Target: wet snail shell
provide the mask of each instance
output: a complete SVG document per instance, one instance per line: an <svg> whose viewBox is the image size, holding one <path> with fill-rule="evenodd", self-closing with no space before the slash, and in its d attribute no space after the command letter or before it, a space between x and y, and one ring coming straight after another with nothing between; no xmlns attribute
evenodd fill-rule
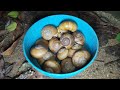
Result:
<svg viewBox="0 0 120 90"><path fill-rule="evenodd" d="M48 50L41 45L35 45L35 46L31 48L30 53L32 57L37 58L35 59L41 58L46 54Z"/></svg>
<svg viewBox="0 0 120 90"><path fill-rule="evenodd" d="M77 24L75 22L71 21L64 21L59 25L58 30L58 32L61 32L63 30L69 31L68 30L72 32L75 32L77 29Z"/></svg>
<svg viewBox="0 0 120 90"><path fill-rule="evenodd" d="M89 60L91 56L89 52L86 50L80 50L78 51L74 54L72 58L72 63L73 61L74 66L79 67L81 67L85 65Z"/></svg>
<svg viewBox="0 0 120 90"><path fill-rule="evenodd" d="M62 59L61 65L61 69L63 73L67 73L72 72L75 70L75 66L73 65L72 60L71 58L67 58L63 60Z"/></svg>
<svg viewBox="0 0 120 90"><path fill-rule="evenodd" d="M59 63L56 61L51 59L46 61L45 62L43 65L43 69L48 72L55 73L60 73L61 72L61 68Z"/></svg>
<svg viewBox="0 0 120 90"><path fill-rule="evenodd" d="M73 57L73 56L76 51L75 49L69 49L68 52L68 57Z"/></svg>
<svg viewBox="0 0 120 90"><path fill-rule="evenodd" d="M82 33L77 31L73 33L74 38L75 42L81 45L84 45L85 39Z"/></svg>
<svg viewBox="0 0 120 90"><path fill-rule="evenodd" d="M42 37L46 40L50 40L53 36L57 35L57 28L51 25L46 25L48 26L43 27L42 32Z"/></svg>
<svg viewBox="0 0 120 90"><path fill-rule="evenodd" d="M66 58L67 58L68 54L68 50L66 48L62 48L58 51L57 56L57 58L60 60L62 60Z"/></svg>
<svg viewBox="0 0 120 90"><path fill-rule="evenodd" d="M47 60L51 59L55 59L54 55L50 52L47 52L43 57L38 59L38 63L41 65Z"/></svg>
<svg viewBox="0 0 120 90"><path fill-rule="evenodd" d="M71 34L67 33L66 33L62 35L60 39L62 45L68 49L69 49L73 46L75 42L74 43L74 38Z"/></svg>
<svg viewBox="0 0 120 90"><path fill-rule="evenodd" d="M82 49L83 46L77 43L75 43L72 47L72 49L77 50Z"/></svg>
<svg viewBox="0 0 120 90"><path fill-rule="evenodd" d="M49 48L53 53L57 53L58 51L62 46L61 42L56 38L52 38L49 42Z"/></svg>
<svg viewBox="0 0 120 90"><path fill-rule="evenodd" d="M36 45L41 45L45 47L45 48L49 48L48 47L49 42L46 40L42 38L40 39L38 39L35 44Z"/></svg>

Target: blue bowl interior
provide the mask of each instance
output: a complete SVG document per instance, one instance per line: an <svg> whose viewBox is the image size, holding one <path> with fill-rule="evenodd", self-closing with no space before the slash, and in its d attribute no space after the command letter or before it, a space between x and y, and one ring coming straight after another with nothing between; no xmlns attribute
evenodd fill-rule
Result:
<svg viewBox="0 0 120 90"><path fill-rule="evenodd" d="M27 32L24 38L23 43L23 49L26 60L37 70L43 74L50 77L55 78L68 78L74 76L79 73L86 69L89 65L90 66L95 59L97 55L98 51L99 43L98 44L98 39L96 34L90 25L81 19L78 18L73 16L68 15L64 15L60 14L62 15L54 15L46 17L38 21L31 26ZM78 26L78 30L83 33L83 34L85 38L85 48L91 53L92 57L89 63L82 68L74 72L69 73L65 74L55 74L47 72L41 69L39 68L41 68L39 64L38 64L36 59L35 59L30 56L30 49L34 43L35 43L37 39L41 38L41 32L42 28L46 25L51 24L57 27L62 21L64 21L65 20L71 20L75 22Z"/></svg>

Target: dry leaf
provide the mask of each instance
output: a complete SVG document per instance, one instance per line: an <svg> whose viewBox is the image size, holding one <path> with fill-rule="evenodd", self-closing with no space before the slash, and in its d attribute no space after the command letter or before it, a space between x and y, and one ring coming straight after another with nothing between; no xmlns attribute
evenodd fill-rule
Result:
<svg viewBox="0 0 120 90"><path fill-rule="evenodd" d="M10 65L5 69L5 75L6 75L12 70L14 63Z"/></svg>
<svg viewBox="0 0 120 90"><path fill-rule="evenodd" d="M20 38L20 36L8 49L1 53L3 56L8 56L12 54L17 45Z"/></svg>

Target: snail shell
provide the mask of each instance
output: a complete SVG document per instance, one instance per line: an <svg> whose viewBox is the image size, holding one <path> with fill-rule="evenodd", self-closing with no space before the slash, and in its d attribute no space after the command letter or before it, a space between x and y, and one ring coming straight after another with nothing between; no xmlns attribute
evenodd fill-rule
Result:
<svg viewBox="0 0 120 90"><path fill-rule="evenodd" d="M68 31L68 30L72 32L75 32L77 29L77 24L75 22L71 21L64 21L59 25L58 30L58 32L60 32L64 30Z"/></svg>
<svg viewBox="0 0 120 90"><path fill-rule="evenodd" d="M49 48L52 52L57 53L58 51L62 46L61 42L56 38L52 38L49 42Z"/></svg>
<svg viewBox="0 0 120 90"><path fill-rule="evenodd" d="M60 73L61 72L61 68L59 63L56 61L51 59L46 61L45 62L43 65L43 69L48 72L53 73Z"/></svg>
<svg viewBox="0 0 120 90"><path fill-rule="evenodd" d="M69 49L68 52L68 57L73 57L73 56L76 51L75 49Z"/></svg>
<svg viewBox="0 0 120 90"><path fill-rule="evenodd" d="M75 70L75 66L73 65L72 60L71 58L67 58L63 60L62 59L61 66L62 72L65 73L73 72Z"/></svg>
<svg viewBox="0 0 120 90"><path fill-rule="evenodd" d="M46 25L48 26L43 27L42 32L42 37L46 40L50 40L52 37L57 35L57 28L51 25Z"/></svg>
<svg viewBox="0 0 120 90"><path fill-rule="evenodd" d="M69 49L73 46L75 42L74 43L74 38L71 34L67 33L66 33L62 35L60 39L62 45L68 49Z"/></svg>
<svg viewBox="0 0 120 90"><path fill-rule="evenodd" d="M49 51L41 45L35 45L35 46L31 48L30 52L31 56L37 59L41 58Z"/></svg>
<svg viewBox="0 0 120 90"><path fill-rule="evenodd" d="M81 45L84 45L85 39L82 33L77 31L73 33L74 38L75 42Z"/></svg>
<svg viewBox="0 0 120 90"><path fill-rule="evenodd" d="M81 67L85 65L89 60L91 56L89 52L86 50L80 50L82 51L78 51L73 55L72 59L72 63L73 61L74 66L79 67Z"/></svg>
<svg viewBox="0 0 120 90"><path fill-rule="evenodd" d="M82 49L83 46L77 43L75 43L72 47L72 49L77 50Z"/></svg>
<svg viewBox="0 0 120 90"><path fill-rule="evenodd" d="M68 55L68 50L66 48L62 48L58 51L57 56L57 57L60 61L61 60L65 59Z"/></svg>
<svg viewBox="0 0 120 90"><path fill-rule="evenodd" d="M41 65L47 60L51 59L55 59L54 55L50 52L47 52L43 57L38 59L38 63Z"/></svg>
<svg viewBox="0 0 120 90"><path fill-rule="evenodd" d="M46 40L42 38L40 39L38 39L35 44L36 45L41 45L45 47L45 48L49 48L48 47L49 42Z"/></svg>

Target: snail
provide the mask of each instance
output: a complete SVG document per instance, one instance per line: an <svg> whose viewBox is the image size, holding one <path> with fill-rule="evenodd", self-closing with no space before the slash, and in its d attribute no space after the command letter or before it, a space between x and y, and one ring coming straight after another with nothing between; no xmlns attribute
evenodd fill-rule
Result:
<svg viewBox="0 0 120 90"><path fill-rule="evenodd" d="M49 48L53 53L57 53L58 51L62 46L61 42L56 38L55 37L53 38L49 41Z"/></svg>
<svg viewBox="0 0 120 90"><path fill-rule="evenodd" d="M45 47L45 48L49 48L48 47L49 42L46 40L42 38L38 39L35 43L35 45L41 45Z"/></svg>
<svg viewBox="0 0 120 90"><path fill-rule="evenodd" d="M82 49L83 46L77 43L75 43L72 47L72 49L77 50Z"/></svg>
<svg viewBox="0 0 120 90"><path fill-rule="evenodd" d="M48 51L46 48L41 45L36 45L32 47L30 51L31 56L37 59L42 58Z"/></svg>
<svg viewBox="0 0 120 90"><path fill-rule="evenodd" d="M47 60L51 59L55 59L54 53L53 55L52 53L48 51L42 58L37 59L39 64L41 65Z"/></svg>
<svg viewBox="0 0 120 90"><path fill-rule="evenodd" d="M64 21L59 25L57 29L58 29L58 32L62 32L64 30L68 31L68 30L72 32L75 32L77 29L77 24L75 22L71 21L67 20L69 21Z"/></svg>
<svg viewBox="0 0 120 90"><path fill-rule="evenodd" d="M76 51L75 49L69 49L68 52L68 57L72 57Z"/></svg>
<svg viewBox="0 0 120 90"><path fill-rule="evenodd" d="M74 71L76 67L73 65L72 60L71 58L67 58L63 60L62 59L61 66L61 70L63 73L67 73L72 72Z"/></svg>
<svg viewBox="0 0 120 90"><path fill-rule="evenodd" d="M72 58L72 63L73 61L74 66L79 67L81 67L85 65L89 60L91 56L89 52L86 50L80 50L78 51L74 54Z"/></svg>
<svg viewBox="0 0 120 90"><path fill-rule="evenodd" d="M58 32L57 35L57 36L59 39L62 35L63 34L68 32L64 30L62 32Z"/></svg>
<svg viewBox="0 0 120 90"><path fill-rule="evenodd" d="M45 25L47 26L43 27L42 32L42 37L46 40L50 40L52 37L57 35L57 28L51 25Z"/></svg>
<svg viewBox="0 0 120 90"><path fill-rule="evenodd" d="M48 72L53 73L60 73L61 72L61 68L60 64L56 61L52 59L48 59L50 60L45 61L43 65L43 69Z"/></svg>
<svg viewBox="0 0 120 90"><path fill-rule="evenodd" d="M74 39L75 42L81 45L84 45L85 39L82 33L77 31L73 33Z"/></svg>
<svg viewBox="0 0 120 90"><path fill-rule="evenodd" d="M60 61L61 60L65 59L68 55L68 50L66 48L62 48L58 51L57 56L57 57Z"/></svg>
<svg viewBox="0 0 120 90"><path fill-rule="evenodd" d="M74 38L71 34L67 33L66 33L62 35L60 39L62 45L68 49L70 49L74 44Z"/></svg>

